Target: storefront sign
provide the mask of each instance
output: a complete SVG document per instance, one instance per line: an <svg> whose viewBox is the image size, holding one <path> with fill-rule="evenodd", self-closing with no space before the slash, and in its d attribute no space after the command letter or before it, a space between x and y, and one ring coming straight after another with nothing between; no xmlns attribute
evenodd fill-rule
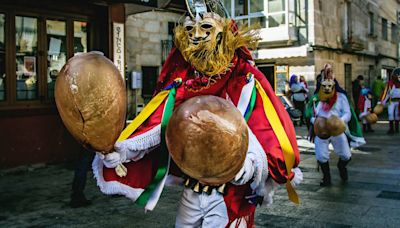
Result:
<svg viewBox="0 0 400 228"><path fill-rule="evenodd" d="M156 7L158 6L158 1L156 0L107 0L107 2L112 3L132 3L134 4L147 6Z"/></svg>
<svg viewBox="0 0 400 228"><path fill-rule="evenodd" d="M124 37L124 24L122 23L113 23L113 55L114 63L117 67L121 74L124 79L125 77L125 58Z"/></svg>

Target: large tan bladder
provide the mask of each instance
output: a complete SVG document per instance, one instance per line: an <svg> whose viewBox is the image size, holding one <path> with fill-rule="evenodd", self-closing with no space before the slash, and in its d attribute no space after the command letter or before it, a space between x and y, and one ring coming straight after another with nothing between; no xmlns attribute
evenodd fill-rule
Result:
<svg viewBox="0 0 400 228"><path fill-rule="evenodd" d="M200 183L213 186L223 184L233 179L242 166L248 149L248 134L247 125L241 114L235 106L224 99L214 96L197 96L186 101L175 110L167 126L166 133L166 138L167 146L172 158L181 170L191 177L200 181Z"/></svg>
<svg viewBox="0 0 400 228"><path fill-rule="evenodd" d="M55 98L57 107L61 117L66 127L73 136L86 148L104 153L112 152L113 146L120 134L124 126L126 110L126 94L125 83L118 70L112 62L101 54L93 52L73 56L63 67L58 76L55 87Z"/></svg>
<svg viewBox="0 0 400 228"><path fill-rule="evenodd" d="M346 129L346 125L339 117L335 116L332 116L327 119L327 127L329 132L331 136L337 136L343 133Z"/></svg>

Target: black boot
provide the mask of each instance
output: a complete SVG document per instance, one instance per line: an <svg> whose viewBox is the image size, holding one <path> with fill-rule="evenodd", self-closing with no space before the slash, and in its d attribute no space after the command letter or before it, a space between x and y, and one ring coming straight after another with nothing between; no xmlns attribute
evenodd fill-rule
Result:
<svg viewBox="0 0 400 228"><path fill-rule="evenodd" d="M394 123L393 122L395 121L389 121L389 129L387 133L387 134L391 134L389 135L394 134L394 125L393 127Z"/></svg>
<svg viewBox="0 0 400 228"><path fill-rule="evenodd" d="M367 124L363 124L362 127L363 133L366 133L367 131Z"/></svg>
<svg viewBox="0 0 400 228"><path fill-rule="evenodd" d="M332 185L331 184L331 177L330 172L329 161L322 163L318 161L319 164L321 168L323 174L323 178L321 182L320 181L320 186L324 187Z"/></svg>
<svg viewBox="0 0 400 228"><path fill-rule="evenodd" d="M347 181L348 179L348 174L347 169L346 167L349 162L350 162L351 158L349 160L345 161L340 158L339 159L339 160L337 164L337 168L338 166L340 176L343 181Z"/></svg>
<svg viewBox="0 0 400 228"><path fill-rule="evenodd" d="M395 132L398 133L399 133L399 121L396 120L395 123Z"/></svg>
<svg viewBox="0 0 400 228"><path fill-rule="evenodd" d="M85 207L91 205L91 201L87 199L86 198L84 194L85 193L72 193L71 196L70 203L70 207L74 208Z"/></svg>
<svg viewBox="0 0 400 228"><path fill-rule="evenodd" d="M372 125L368 123L367 126L367 132L374 132L374 131L371 126Z"/></svg>

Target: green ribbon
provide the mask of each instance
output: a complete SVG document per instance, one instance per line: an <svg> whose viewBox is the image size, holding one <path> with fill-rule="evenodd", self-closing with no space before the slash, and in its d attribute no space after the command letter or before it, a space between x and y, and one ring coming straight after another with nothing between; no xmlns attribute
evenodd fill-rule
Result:
<svg viewBox="0 0 400 228"><path fill-rule="evenodd" d="M161 124L161 150L159 163L157 171L155 176L151 182L144 191L135 202L140 205L145 206L149 199L151 195L167 173L168 165L169 155L166 144L165 137L165 131L169 120L172 115L175 103L176 89L175 87L172 87L168 95L168 98L165 105L162 119Z"/></svg>
<svg viewBox="0 0 400 228"><path fill-rule="evenodd" d="M252 94L251 97L248 109L244 117L246 121L247 123L251 115L255 105L256 97L256 86L253 86Z"/></svg>

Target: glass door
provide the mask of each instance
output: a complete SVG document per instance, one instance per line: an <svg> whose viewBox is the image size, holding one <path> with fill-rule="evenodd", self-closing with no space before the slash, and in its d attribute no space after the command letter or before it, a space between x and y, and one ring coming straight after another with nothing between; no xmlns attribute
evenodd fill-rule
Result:
<svg viewBox="0 0 400 228"><path fill-rule="evenodd" d="M0 14L0 102L5 100L6 98L6 54L5 50L6 52L5 46L6 48L5 37L5 14Z"/></svg>
<svg viewBox="0 0 400 228"><path fill-rule="evenodd" d="M67 58L66 31L66 22L61 20L46 20L47 44L47 96L49 100L54 100L54 89L55 83L57 76L62 68L66 62Z"/></svg>
<svg viewBox="0 0 400 228"><path fill-rule="evenodd" d="M15 19L15 30L16 34L15 38L16 44L16 96L17 100L34 100L38 98L38 70L37 65L38 61L38 19L34 17L16 16Z"/></svg>

